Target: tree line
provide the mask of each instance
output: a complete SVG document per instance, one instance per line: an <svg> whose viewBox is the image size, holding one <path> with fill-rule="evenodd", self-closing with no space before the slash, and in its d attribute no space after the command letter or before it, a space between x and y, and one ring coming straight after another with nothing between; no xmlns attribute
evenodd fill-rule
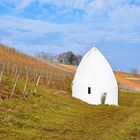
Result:
<svg viewBox="0 0 140 140"><path fill-rule="evenodd" d="M45 52L41 52L37 54L36 53L36 57L40 59L49 61L58 62L65 64L72 65L79 65L80 61L81 61L82 57L81 55L78 55L74 53L71 51L66 51L68 52L64 52L57 55L55 55Z"/></svg>

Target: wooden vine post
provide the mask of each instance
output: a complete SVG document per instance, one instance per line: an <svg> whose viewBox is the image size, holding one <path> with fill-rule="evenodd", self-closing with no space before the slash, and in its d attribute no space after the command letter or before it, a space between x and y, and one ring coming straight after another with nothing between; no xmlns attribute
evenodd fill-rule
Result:
<svg viewBox="0 0 140 140"><path fill-rule="evenodd" d="M3 67L1 72L0 75L0 84L2 82L2 78L4 71L5 68Z"/></svg>
<svg viewBox="0 0 140 140"><path fill-rule="evenodd" d="M28 81L29 79L29 75L27 73L26 78L26 80L24 86L24 88L22 94L24 94L26 90Z"/></svg>
<svg viewBox="0 0 140 140"><path fill-rule="evenodd" d="M15 81L18 73L18 68L15 69L16 71L14 75L13 83L13 85Z"/></svg>
<svg viewBox="0 0 140 140"><path fill-rule="evenodd" d="M51 73L48 80L47 87L49 87L51 81L52 73Z"/></svg>
<svg viewBox="0 0 140 140"><path fill-rule="evenodd" d="M14 83L13 88L11 94L11 98L14 94L14 93L17 83L19 77L19 73L17 73Z"/></svg>
<svg viewBox="0 0 140 140"><path fill-rule="evenodd" d="M39 75L36 83L34 91L34 95L36 95L37 90L41 76Z"/></svg>

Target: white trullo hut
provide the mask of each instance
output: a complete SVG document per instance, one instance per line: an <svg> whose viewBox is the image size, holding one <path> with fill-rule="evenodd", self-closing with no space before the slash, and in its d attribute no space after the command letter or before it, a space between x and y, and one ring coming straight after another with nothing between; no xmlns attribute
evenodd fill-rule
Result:
<svg viewBox="0 0 140 140"><path fill-rule="evenodd" d="M96 105L101 104L118 105L118 87L113 71L111 67L105 58L101 53L96 47L93 47L92 49L88 51L81 61L81 62L78 67L72 84L72 96L86 102L90 104Z"/></svg>

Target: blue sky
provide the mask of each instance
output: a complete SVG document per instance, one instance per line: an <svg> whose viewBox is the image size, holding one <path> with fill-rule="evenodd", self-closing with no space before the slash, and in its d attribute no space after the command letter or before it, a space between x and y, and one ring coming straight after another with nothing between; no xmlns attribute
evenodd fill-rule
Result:
<svg viewBox="0 0 140 140"><path fill-rule="evenodd" d="M111 64L114 70L128 71L132 68L136 68L140 71L140 0L0 0L0 37L3 43L8 45L26 53L33 55L41 51L45 51L56 54L69 50L75 52L75 53L84 55L87 50L92 47L92 44L96 44L97 48L104 54Z"/></svg>

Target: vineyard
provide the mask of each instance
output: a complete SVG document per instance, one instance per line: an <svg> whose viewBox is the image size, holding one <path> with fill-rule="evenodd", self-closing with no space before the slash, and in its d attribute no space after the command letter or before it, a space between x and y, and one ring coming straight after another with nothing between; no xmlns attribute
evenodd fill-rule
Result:
<svg viewBox="0 0 140 140"><path fill-rule="evenodd" d="M48 88L54 88L64 90L69 90L70 84L70 82L73 76L73 73L69 70L58 65L58 64L46 62L40 60L34 57L28 56L18 51L13 48L10 48L2 44L0 46L0 96L2 98L17 97L27 95L31 93L36 94L39 84L47 87ZM31 82L33 86L34 84L34 87L30 88L30 84Z"/></svg>
<svg viewBox="0 0 140 140"><path fill-rule="evenodd" d="M135 90L139 90L140 85L138 81L135 83L135 76L130 75L123 73L115 73L116 78L122 91L119 90L119 107L106 105L100 106L90 105L79 100L73 98L70 91L72 78L77 67L56 63L49 62L45 62L33 57L26 55L4 45L0 45L0 125L0 140L18 140L22 139L28 140L59 139L72 140L70 139L76 140L81 139L85 140L92 139L99 140L106 139L104 140L117 139L132 139L139 140L140 136L140 96L139 92L134 92ZM129 89L129 92L125 91ZM139 74L137 78L139 79Z"/></svg>
<svg viewBox="0 0 140 140"><path fill-rule="evenodd" d="M70 91L72 78L77 67L75 66L71 66L52 62L44 61L24 54L18 51L13 48L10 48L5 45L1 44L0 47L0 97L3 99L11 97L27 96L31 94L37 94L38 86L41 85L50 88L58 89L66 91ZM140 91L140 85L138 82L127 79L125 78L129 78L131 75L115 72L115 75L118 82L119 88L119 89L123 90L132 91Z"/></svg>
<svg viewBox="0 0 140 140"><path fill-rule="evenodd" d="M140 82L139 84L140 78L135 78L138 77L139 77L139 75L135 75L127 73L117 72L115 72L115 74L118 84L120 90L122 90L134 92L139 92L140 90ZM134 80L131 80L131 78L132 76L133 78L132 79ZM135 80L136 79L138 80Z"/></svg>

